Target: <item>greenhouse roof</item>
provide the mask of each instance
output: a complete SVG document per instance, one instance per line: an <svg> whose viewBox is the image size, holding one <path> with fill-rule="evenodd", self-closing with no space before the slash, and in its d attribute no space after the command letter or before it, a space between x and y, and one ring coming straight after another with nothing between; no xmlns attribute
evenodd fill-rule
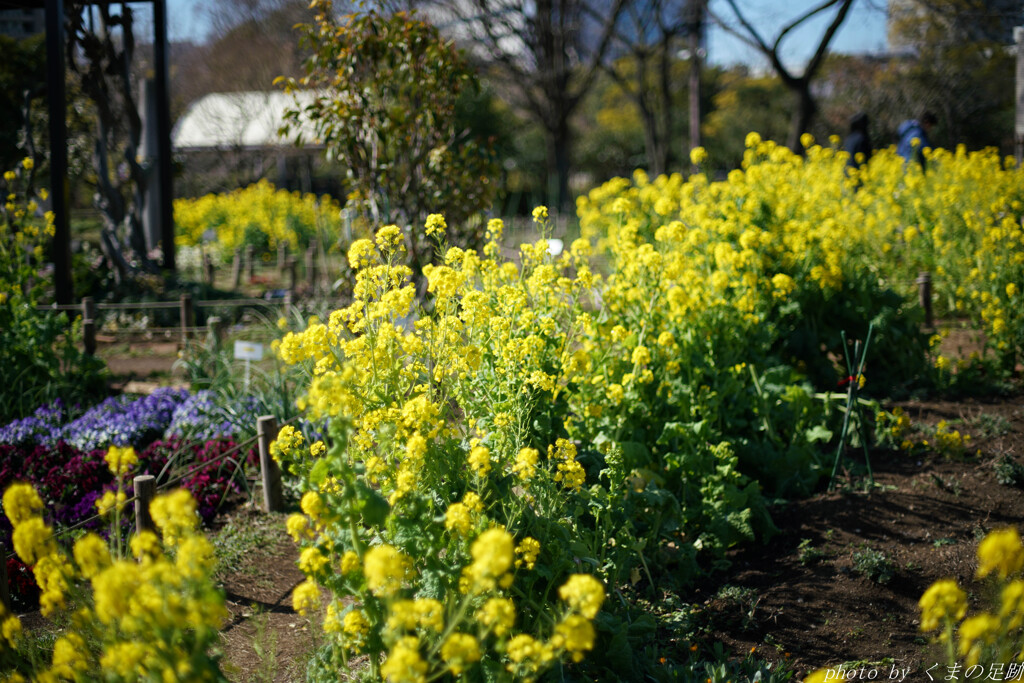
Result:
<svg viewBox="0 0 1024 683"><path fill-rule="evenodd" d="M295 145L295 132L288 139L278 136L278 129L284 122L285 111L296 106L296 97L303 106L315 96L313 92L300 92L293 95L280 92L236 92L209 94L193 102L175 125L172 134L174 149L181 151L211 149L262 149ZM304 125L302 132L304 146L319 147L312 126Z"/></svg>

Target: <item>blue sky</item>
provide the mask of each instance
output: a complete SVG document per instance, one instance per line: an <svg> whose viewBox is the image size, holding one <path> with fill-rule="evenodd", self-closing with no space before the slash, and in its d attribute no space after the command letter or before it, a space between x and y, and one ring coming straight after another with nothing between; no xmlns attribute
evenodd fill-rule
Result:
<svg viewBox="0 0 1024 683"><path fill-rule="evenodd" d="M830 45L831 51L845 53L883 53L887 48L885 3L878 0L855 0L848 15ZM821 0L739 0L737 4L746 10L748 20L760 31L763 38L771 44L780 28L813 7L820 4ZM806 26L790 35L783 44L782 58L785 64L799 72L799 68L813 53L835 13L830 10L808 22ZM760 53L747 46L717 26L713 26L708 35L708 55L711 62L721 64L743 63L768 66ZM724 2L711 0L711 6L726 19L732 18Z"/></svg>
<svg viewBox="0 0 1024 683"><path fill-rule="evenodd" d="M880 53L886 49L886 14L881 0L855 0L851 12L833 41L832 50L836 52L855 53ZM748 9L750 19L762 32L766 40L771 41L778 28L821 0L740 0L740 5ZM190 38L201 42L209 31L207 7L218 0L168 0L168 14L170 37L172 41ZM756 66L768 66L759 54L717 27L712 27L708 37L708 56L711 62L719 64L747 63ZM798 70L801 62L809 58L833 13L818 21L809 23L806 30L794 33L784 44L783 60ZM726 13L725 4L719 0L711 0L712 7Z"/></svg>

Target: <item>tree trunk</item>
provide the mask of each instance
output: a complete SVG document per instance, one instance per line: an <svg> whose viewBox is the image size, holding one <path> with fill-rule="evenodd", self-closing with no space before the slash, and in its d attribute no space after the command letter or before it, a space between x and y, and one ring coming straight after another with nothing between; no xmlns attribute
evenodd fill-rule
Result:
<svg viewBox="0 0 1024 683"><path fill-rule="evenodd" d="M701 114L700 107L700 94L701 90L700 81L702 67L700 51L704 22L704 0L690 0L688 9L690 13L689 40L690 63L688 96L689 112L689 143L691 151L697 147L701 146L700 125Z"/></svg>
<svg viewBox="0 0 1024 683"><path fill-rule="evenodd" d="M569 182L569 178L571 151L571 132L568 117L564 115L558 115L556 121L548 129L549 142L548 147L548 178L549 188L554 190L554 198L556 207L559 212L571 211L571 200ZM553 189L551 185L553 181L557 183Z"/></svg>
<svg viewBox="0 0 1024 683"><path fill-rule="evenodd" d="M800 139L803 134L809 130L811 122L817 111L817 106L810 91L810 81L805 78L795 80L791 85L796 105L787 142L787 146L796 154L803 155L804 151Z"/></svg>
<svg viewBox="0 0 1024 683"><path fill-rule="evenodd" d="M652 175L656 176L664 173L666 169L663 138L659 129L659 123L656 115L642 92L636 100L637 107L641 116L643 129L645 152L648 168Z"/></svg>

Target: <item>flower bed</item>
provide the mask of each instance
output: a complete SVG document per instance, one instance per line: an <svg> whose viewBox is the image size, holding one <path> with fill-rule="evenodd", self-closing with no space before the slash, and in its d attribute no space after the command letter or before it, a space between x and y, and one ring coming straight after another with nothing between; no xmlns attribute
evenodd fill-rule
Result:
<svg viewBox="0 0 1024 683"><path fill-rule="evenodd" d="M296 595L296 609L313 612L321 589L332 595L321 623L330 637L317 664L333 672L359 653L404 666L427 678L470 670L489 679L532 677L590 653L591 678L631 676L648 634L628 601L583 611L567 586L580 571L627 595L688 586L698 573L724 564L728 547L772 534L764 497L803 495L818 485L837 451L843 417L856 424L855 438L891 448L901 417L841 404L847 384L855 382L876 397L934 385L942 377L918 308L904 257L936 258L936 273L951 277L953 251L985 243L985 237L951 247L943 230L988 235L1020 223L1019 171L1005 169L988 154L935 154L927 179L883 151L859 178L848 176L842 154L815 146L802 158L752 135L744 167L717 184L700 175L612 181L578 202L583 237L554 258L545 239L522 245L516 261L500 257L501 221L491 221L483 253L447 245L443 217L430 216L424 230L437 241L438 263L424 267L430 297L417 308L399 229L392 225L352 244L348 258L357 278L352 305L283 338L277 350L284 361L308 366L313 377L301 405L312 419L329 420L328 438L308 445L294 432L282 432L275 449L284 465L306 481L302 511L289 522L309 581ZM849 341L870 335L866 377L840 366ZM927 230L942 248L917 252L903 221L942 218ZM957 183L983 169L988 176L968 193L952 194ZM542 233L548 228L546 208L533 213ZM442 630L431 625L436 610L448 615ZM945 209L935 216L924 210L940 197ZM514 619L497 618L499 601ZM1015 342L992 348L1012 354ZM993 316L976 308L980 324ZM473 640L451 644L456 633Z"/></svg>
<svg viewBox="0 0 1024 683"><path fill-rule="evenodd" d="M54 445L63 440L81 450L92 450L113 445L142 446L161 436L171 423L176 410L190 395L185 389L160 388L146 396L117 395L107 399L69 420L70 411L60 400L37 409L31 416L13 422L0 429L0 444L17 445Z"/></svg>
<svg viewBox="0 0 1024 683"><path fill-rule="evenodd" d="M0 445L0 491L17 482L27 482L35 488L48 508L48 518L57 531L72 526L98 531L107 524L97 517L97 502L107 493L115 490L118 483L105 462L106 448L83 451L63 441L53 445L38 445L31 447ZM253 446L227 461L222 457L237 446L230 438L196 443L165 440L154 441L138 453L138 464L130 474L150 474L156 477L159 488L181 469L188 473L176 484L191 493L196 502L198 513L205 523L210 523L227 496L245 491L243 465L255 466L258 454ZM31 600L34 594L30 574L12 557L8 562L9 574L21 578L12 582L12 592L17 600ZM4 518L0 523L0 541L11 548L11 528ZM125 519L125 529L131 528L130 520Z"/></svg>
<svg viewBox="0 0 1024 683"><path fill-rule="evenodd" d="M97 502L116 487L116 480L103 458L110 446L138 447L138 466L131 474L152 474L160 487L173 478L192 494L203 522L210 522L227 497L244 491L244 467L256 465L256 450L253 445L232 457L223 457L236 448L236 438L253 430L253 425L240 425L241 416L254 422L256 411L244 400L223 410L209 391L192 395L184 389L161 388L146 396L136 397L125 395L112 397L70 419L72 412L59 401L40 407L32 415L0 428L0 491L16 482L29 482L45 502L50 520L58 531L75 525L95 530L105 526L97 517ZM7 561L16 600L31 600L35 589L30 572L13 557ZM10 526L0 520L0 538L10 547Z"/></svg>
<svg viewBox="0 0 1024 683"><path fill-rule="evenodd" d="M282 241L287 241L294 250L307 248L311 239L322 237L328 242L336 240L341 236L341 206L330 198L277 189L268 181L261 181L246 188L223 194L212 194L193 199L177 199L174 203L175 220L177 232L176 243L179 247L194 246L207 243L220 251L224 258L229 258L234 249L252 246L257 255L269 254Z"/></svg>

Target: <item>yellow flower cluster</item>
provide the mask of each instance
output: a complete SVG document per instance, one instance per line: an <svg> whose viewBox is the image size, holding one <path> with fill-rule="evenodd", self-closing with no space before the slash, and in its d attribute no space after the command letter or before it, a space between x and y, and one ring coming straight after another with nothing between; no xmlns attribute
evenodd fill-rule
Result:
<svg viewBox="0 0 1024 683"><path fill-rule="evenodd" d="M408 559L399 551L389 545L380 545L367 550L363 559L365 576L368 588L374 595L386 597L392 596L399 590L408 571Z"/></svg>
<svg viewBox="0 0 1024 683"><path fill-rule="evenodd" d="M180 246L194 246L203 243L209 230L215 231L218 245L222 252L228 254L247 243L247 233L262 234L268 247L273 249L282 241L287 241L294 249L304 244L310 235L316 235L321 229L336 238L341 236L341 206L331 199L277 189L267 181L260 182L227 194L209 194L196 199L175 199L174 206L176 233L176 244Z"/></svg>
<svg viewBox="0 0 1024 683"><path fill-rule="evenodd" d="M1024 324L1017 301L1024 263L1024 234L1019 230L1024 202L1020 167L1003 161L992 149L978 152L934 150L927 174L907 173L901 159L891 150L882 150L852 175L845 168L846 154L811 144L802 158L751 133L742 170L733 171L725 182L712 183L701 173L686 180L677 175L652 180L639 170L631 181L616 178L578 200L578 211L585 236L599 239L599 245L622 263L631 256L636 264L625 270L623 286L636 295L644 288L640 276L662 263L662 303L678 315L713 302L730 304L746 315L760 316L772 301L784 302L810 283L821 289L827 299L841 289L858 268L869 270L911 302L915 295L913 278L921 271L931 271L936 314L967 315L986 331L989 346L1001 354L1019 354L1024 343Z"/></svg>
<svg viewBox="0 0 1024 683"><path fill-rule="evenodd" d="M122 491L107 490L96 500L95 505L99 514L103 517L107 517L124 509L127 499L127 495Z"/></svg>
<svg viewBox="0 0 1024 683"><path fill-rule="evenodd" d="M215 588L212 577L215 561L212 543L195 532L195 519L188 525L174 512L159 514L156 509L176 511L183 507L182 496L192 499L186 490L157 497L152 504L153 518L166 541L168 534L176 538L175 553L165 553L156 534L146 531L136 536L131 543L136 558L117 558L99 536L88 532L75 542L70 556L57 546L51 530L41 520L42 504L34 490L27 484L14 484L3 495L4 508L14 527L16 553L32 568L41 590L40 603L43 616L51 616L73 604L76 611L67 615L70 627L55 640L50 666L41 669L37 653L19 653L21 625L17 618L0 609L0 649L13 649L15 658L4 657L9 662L22 658L25 666L35 670L34 680L81 680L109 675L125 680L212 680L220 674L216 660L207 654L227 616L222 593ZM120 455L107 460L119 472L126 458Z"/></svg>
<svg viewBox="0 0 1024 683"><path fill-rule="evenodd" d="M936 430L934 438L934 446L937 453L944 455L948 457L962 455L970 439L970 435L963 435L956 429L951 427L947 421L943 420L936 425Z"/></svg>
<svg viewBox="0 0 1024 683"><path fill-rule="evenodd" d="M513 537L504 528L496 527L483 532L472 544L471 549L473 563L464 570L464 585L467 592L479 593L493 590L499 585L503 588L510 586L513 578L508 572L513 566L515 545Z"/></svg>
<svg viewBox="0 0 1024 683"><path fill-rule="evenodd" d="M936 582L926 590L919 601L922 631L940 630L939 639L946 642L952 666L956 657L962 658L964 666L971 667L983 661L987 664L1007 663L1024 658L1019 638L1019 629L1024 622L1024 580L1021 575L1024 565L1024 545L1017 529L1011 527L990 532L980 543L977 550L978 564L976 575L978 579L994 578L1000 587L997 610L979 613L965 619L968 608L967 595L953 579L944 579Z"/></svg>
<svg viewBox="0 0 1024 683"><path fill-rule="evenodd" d="M122 478L126 476L132 468L138 463L138 459L133 447L129 446L110 446L104 458L111 472L115 477Z"/></svg>
<svg viewBox="0 0 1024 683"><path fill-rule="evenodd" d="M1018 531L1013 527L991 532L979 545L977 553L979 561L977 572L978 579L994 574L1003 579L1020 573L1024 565L1024 548Z"/></svg>
<svg viewBox="0 0 1024 683"><path fill-rule="evenodd" d="M361 607L346 644L389 652L385 665L395 680L417 680L473 664L470 641L454 638L442 654L447 636L474 634L462 619L474 614L489 636L476 635L482 658L493 649L513 674L529 678L559 657L578 659L593 645L592 615L604 597L587 578L568 582L559 607L546 603L528 617L510 606L495 602L515 582L536 580L535 566L561 557L560 543L536 543L550 529L573 530L577 514L599 495L627 496L685 485L708 500L739 500L735 538L693 529L715 552L752 535L758 495L739 471L738 436L713 431L738 415L726 413L724 396L762 393L763 360L778 363L781 327L837 307L860 306L859 291L917 296L904 282L938 252L947 271L934 278L954 278L960 231L986 231L1007 216L1017 216L1015 176L984 155L938 154L926 177L906 170L894 153L882 151L856 174L849 174L843 153L808 143L804 158L751 134L744 166L719 183L702 175L612 180L578 201L581 237L556 256L547 238L549 215L543 206L533 212L541 237L506 259L497 243L505 226L489 220L481 250L447 246L443 216L435 213L424 226L439 248L416 284L406 263L405 235L393 225L352 243L347 256L356 278L350 305L285 336L276 349L282 360L308 368L312 380L297 405L309 418L330 424L329 446L315 457L294 447L296 471L306 477L303 514L288 521L288 533L343 572L320 585L333 591L329 605L353 597ZM442 641L427 628L409 629L407 598L433 596L444 604L447 635ZM803 366L787 358L793 378L779 401L813 396L802 388ZM985 301L1020 295L1002 270ZM776 443L779 433L805 434L810 424L774 432L767 406L756 421ZM304 568L312 578L324 573L319 555L309 554ZM767 476L797 480L813 476L801 471L777 473L766 463ZM811 459L795 446L776 462ZM331 628L343 638L346 617L335 611ZM897 415L891 424L893 439L904 434L907 424ZM957 185L953 178L982 178L987 172L994 180ZM531 627L539 622L553 629L546 639ZM700 525L699 514L683 512L688 524ZM902 302L886 309L902 320ZM1013 327L1005 306L999 308L1008 330ZM417 283L428 293L418 302Z"/></svg>

